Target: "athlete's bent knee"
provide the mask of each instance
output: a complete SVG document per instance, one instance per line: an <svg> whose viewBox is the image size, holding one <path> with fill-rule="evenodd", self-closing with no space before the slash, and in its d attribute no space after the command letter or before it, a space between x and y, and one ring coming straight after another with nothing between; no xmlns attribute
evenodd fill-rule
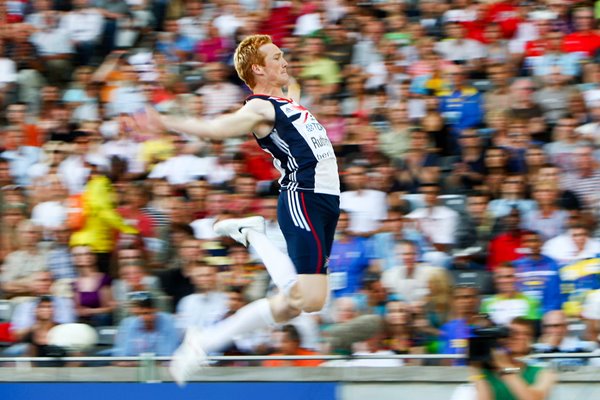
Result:
<svg viewBox="0 0 600 400"><path fill-rule="evenodd" d="M317 312L322 310L324 306L325 302L326 301L315 300L317 301L305 301L302 307L302 311L307 312Z"/></svg>

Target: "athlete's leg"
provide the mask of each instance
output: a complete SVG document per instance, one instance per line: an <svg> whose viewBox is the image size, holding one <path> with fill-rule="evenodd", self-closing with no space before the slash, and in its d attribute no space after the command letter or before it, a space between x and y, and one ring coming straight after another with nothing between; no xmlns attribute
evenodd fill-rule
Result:
<svg viewBox="0 0 600 400"><path fill-rule="evenodd" d="M279 248L272 243L264 233L254 230L248 230L247 235L248 242L255 250L268 272L271 278L281 293L288 293L297 280L297 273L294 265L288 254L283 253Z"/></svg>
<svg viewBox="0 0 600 400"><path fill-rule="evenodd" d="M246 332L260 329L288 321L298 316L302 311L313 312L321 310L325 302L328 292L327 276L320 274L316 275L301 275L296 283L292 286L287 294L281 292L275 296L268 299L260 299L244 307L230 317L205 330L199 338L197 345L207 353L219 351L227 347L237 335Z"/></svg>
<svg viewBox="0 0 600 400"><path fill-rule="evenodd" d="M326 300L328 293L326 270L326 258L329 253L337 219L335 209L340 203L334 204L332 216L328 218L331 223L325 224L312 217L303 195L295 193L280 199L279 209L280 223L292 258L282 252L268 240L256 218L222 221L215 225L215 231L220 234L230 236L242 243L252 245L261 259L279 290L279 294L272 298L259 300L244 307L227 319L219 323L200 334L193 330L189 330L183 345L178 351L171 366L171 372L178 383L182 383L202 365L196 360L205 358L206 353L222 350L239 334L269 326L275 322L285 322L297 316L303 311L312 312L321 310ZM320 207L319 202L312 203ZM302 274L297 274L298 268Z"/></svg>

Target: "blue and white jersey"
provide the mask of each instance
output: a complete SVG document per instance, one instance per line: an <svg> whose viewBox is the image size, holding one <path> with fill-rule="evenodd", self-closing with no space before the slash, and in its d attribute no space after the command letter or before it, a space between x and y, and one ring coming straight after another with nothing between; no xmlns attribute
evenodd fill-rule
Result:
<svg viewBox="0 0 600 400"><path fill-rule="evenodd" d="M292 100L283 98L264 95L250 95L247 100L258 98L271 102L275 110L275 125L269 135L257 141L261 148L273 156L275 166L281 174L279 181L282 191L306 191L340 196L340 185L336 159L334 150L325 129L308 110Z"/></svg>

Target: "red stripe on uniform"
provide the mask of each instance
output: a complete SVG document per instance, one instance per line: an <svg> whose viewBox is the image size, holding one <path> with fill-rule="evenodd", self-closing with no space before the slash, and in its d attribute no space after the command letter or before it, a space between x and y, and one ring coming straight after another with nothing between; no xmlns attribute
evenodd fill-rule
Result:
<svg viewBox="0 0 600 400"><path fill-rule="evenodd" d="M317 244L318 256L317 274L321 272L322 264L322 246L319 238L309 217L305 203L304 194L302 191L300 194L301 196L303 211L305 217L310 227L314 237Z"/></svg>

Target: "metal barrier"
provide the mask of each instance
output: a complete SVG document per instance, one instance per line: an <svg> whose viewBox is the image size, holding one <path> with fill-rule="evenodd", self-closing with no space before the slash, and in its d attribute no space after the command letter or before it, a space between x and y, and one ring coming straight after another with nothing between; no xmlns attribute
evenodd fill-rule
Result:
<svg viewBox="0 0 600 400"><path fill-rule="evenodd" d="M282 355L249 355L227 356L209 356L206 360L215 362L222 361L256 361L279 360L321 360L325 361L338 360L350 360L363 359L380 360L389 359L412 360L448 360L465 359L466 355L454 354L400 354L378 355L331 355L315 354L302 356ZM146 361L149 359L155 361L171 361L171 356L157 356L152 353L148 353L138 356L129 356L125 357L111 356L92 356L70 357L0 357L0 363L7 362L48 362L52 361L77 362L110 361ZM584 353L550 353L530 354L524 359L562 359L581 358L585 359L594 358L600 358L600 352L588 352Z"/></svg>

